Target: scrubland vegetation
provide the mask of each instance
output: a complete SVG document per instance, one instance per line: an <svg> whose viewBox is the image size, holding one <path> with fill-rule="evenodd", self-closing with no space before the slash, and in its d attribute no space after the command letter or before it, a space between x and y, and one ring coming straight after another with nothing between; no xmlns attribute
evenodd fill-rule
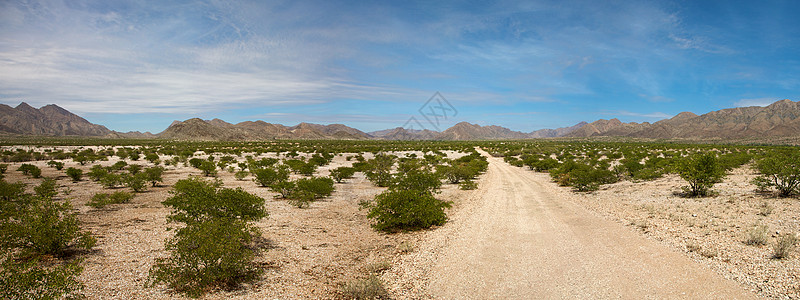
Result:
<svg viewBox="0 0 800 300"><path fill-rule="evenodd" d="M793 198L800 193L800 150L793 147L609 142L503 141L467 142L333 141L197 142L101 140L27 140L7 143L0 154L0 178L8 177L10 172L18 172L15 178L37 184L29 185L0 180L2 260L3 298L79 296L83 284L76 279L82 271L81 259L90 255L96 241L89 232L83 230L69 195L73 185L91 186L99 191L80 201L94 211L122 208L153 190L168 189L170 194L160 201L170 212L167 218L175 234L165 241L165 252L150 268L150 287L166 286L172 291L195 297L214 291L234 289L263 277L264 271L255 260L266 250L255 242L263 238L254 223L268 217L264 201L277 200L294 210L307 209L333 196L342 186L352 184L355 178L367 179L376 191L370 199L362 199L359 204L366 214L364 221L378 232L397 233L427 229L445 224L452 201L439 197L444 184L463 190L478 189L477 180L489 167L488 159L476 152L476 146L514 166L548 174L553 182L579 193L591 193L623 180L636 183L652 181L673 173L683 179L684 185L673 192L680 197L701 199L719 194L717 187L731 170L747 166L758 173L751 183L761 197ZM791 257L798 238L794 233L784 233L778 238L771 238L763 226L752 226L743 243L754 246L772 245L775 260ZM366 274L342 286L341 295L357 298L386 295L380 280L373 274ZM194 170L196 174L165 184L165 176L180 170ZM767 207L762 212L766 217L773 208ZM338 156L341 163L332 163Z"/></svg>

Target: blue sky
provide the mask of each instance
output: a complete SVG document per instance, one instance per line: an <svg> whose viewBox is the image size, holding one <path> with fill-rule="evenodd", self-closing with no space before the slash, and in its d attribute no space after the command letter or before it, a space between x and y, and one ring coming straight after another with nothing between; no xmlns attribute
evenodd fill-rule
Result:
<svg viewBox="0 0 800 300"><path fill-rule="evenodd" d="M578 122L617 117L624 121L653 122L688 110L699 114L737 106L763 105L782 99L800 100L800 1L144 1L4 1L0 1L0 102L14 106L23 100L36 107L54 103L113 130L163 131L174 119L219 118L232 123L255 119L290 125L303 121L322 124L341 123L367 131L398 127L414 116L429 128L418 110L437 90L459 113L440 122L442 129L462 120L483 125L494 124L521 131L570 126Z"/></svg>

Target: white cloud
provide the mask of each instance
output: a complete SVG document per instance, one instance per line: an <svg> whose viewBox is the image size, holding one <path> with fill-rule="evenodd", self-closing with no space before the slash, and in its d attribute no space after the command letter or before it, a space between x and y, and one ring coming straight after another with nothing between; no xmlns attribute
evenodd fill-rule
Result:
<svg viewBox="0 0 800 300"><path fill-rule="evenodd" d="M733 103L737 107L762 106L761 107L767 106L781 99L777 98L771 98L767 97L767 98L742 99L741 99Z"/></svg>
<svg viewBox="0 0 800 300"><path fill-rule="evenodd" d="M640 113L627 111L623 110L618 111L602 112L601 114L605 115L620 116L625 116L645 118L656 119L665 119L670 118L673 116L662 112Z"/></svg>

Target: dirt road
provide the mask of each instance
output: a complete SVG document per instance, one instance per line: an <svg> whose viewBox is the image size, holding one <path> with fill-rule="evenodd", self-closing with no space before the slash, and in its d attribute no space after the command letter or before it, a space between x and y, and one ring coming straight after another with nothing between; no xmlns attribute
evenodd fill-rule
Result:
<svg viewBox="0 0 800 300"><path fill-rule="evenodd" d="M490 166L482 185L476 206L458 220L459 228L447 231L449 241L439 251L438 258L428 274L428 295L438 299L530 299L553 298L586 299L611 298L640 299L644 298L747 299L755 297L732 281L727 280L676 252L643 237L631 229L601 218L567 200L560 199L558 188L544 178L522 168L513 167L496 158L489 158Z"/></svg>

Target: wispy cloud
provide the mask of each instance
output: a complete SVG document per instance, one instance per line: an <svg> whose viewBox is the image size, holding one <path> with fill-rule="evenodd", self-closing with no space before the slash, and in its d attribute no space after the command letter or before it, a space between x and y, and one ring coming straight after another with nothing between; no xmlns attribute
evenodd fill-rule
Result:
<svg viewBox="0 0 800 300"><path fill-rule="evenodd" d="M143 0L100 1L0 1L0 96L4 102L26 101L34 105L55 103L79 113L113 114L139 120L143 114L189 115L238 114L239 118L264 112L286 113L281 122L292 123L292 118L321 122L380 122L382 118L402 123L399 110L410 115L437 90L466 116L484 116L487 124L504 122L499 116L513 116L529 111L540 111L537 122L552 124L575 121L577 107L594 112L601 107L622 116L644 119L669 117L662 113L634 113L630 111L699 111L719 108L704 99L731 99L755 93L798 95L800 86L794 76L797 72L798 20L790 14L798 4L777 10L776 6L752 3L729 4L728 13L709 15L712 6L650 1L534 1L361 3L321 1L194 0L189 2ZM766 104L755 99L740 99L735 106ZM352 107L352 102L381 104Z"/></svg>
<svg viewBox="0 0 800 300"><path fill-rule="evenodd" d="M773 98L767 97L765 98L743 99L738 100L733 103L735 107L763 106L761 107L767 106L781 99L777 98Z"/></svg>
<svg viewBox="0 0 800 300"><path fill-rule="evenodd" d="M660 112L643 113L633 112L622 110L616 111L607 111L599 113L603 115L624 116L635 117L651 119L663 119L670 118L673 116L668 114Z"/></svg>

